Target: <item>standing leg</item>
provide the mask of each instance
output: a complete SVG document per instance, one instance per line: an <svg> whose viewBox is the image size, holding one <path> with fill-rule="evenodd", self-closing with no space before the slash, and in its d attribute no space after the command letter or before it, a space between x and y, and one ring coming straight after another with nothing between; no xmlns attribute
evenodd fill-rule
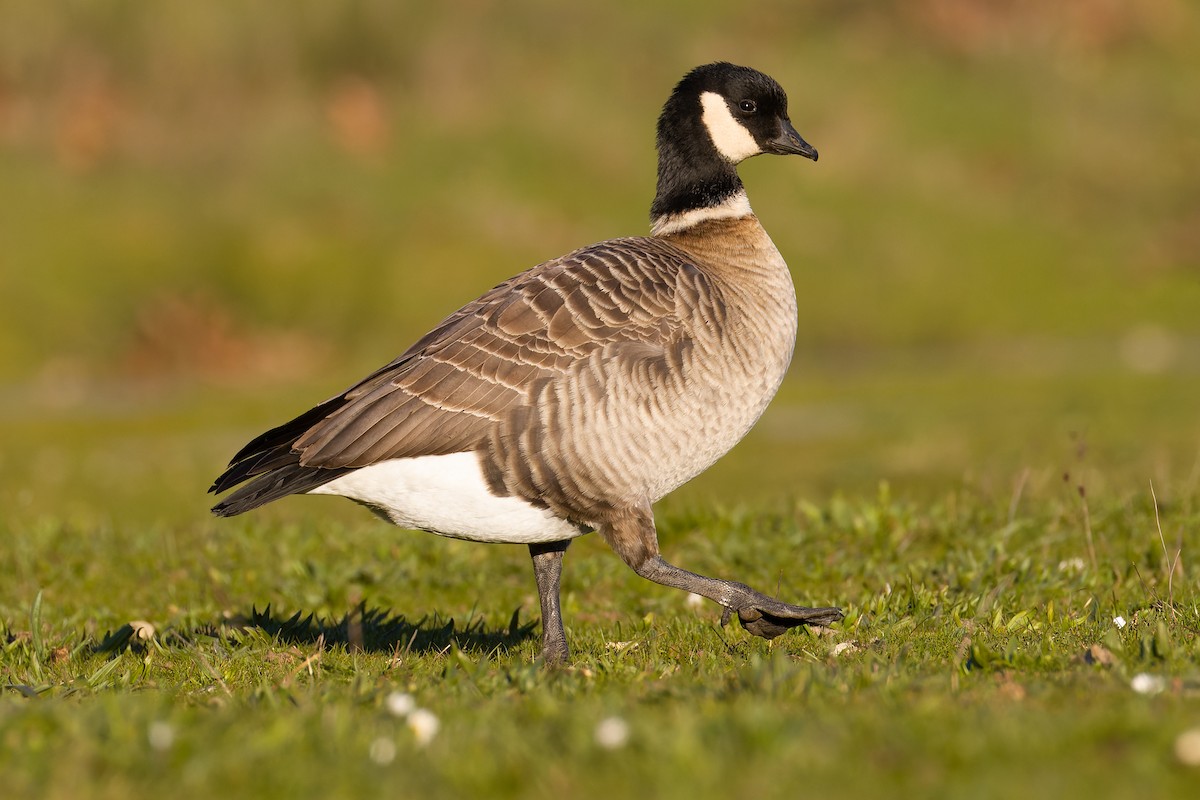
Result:
<svg viewBox="0 0 1200 800"><path fill-rule="evenodd" d="M547 664L563 664L568 660L569 652L562 620L560 602L560 584L563 556L569 544L569 540L557 542L530 544L529 549L532 558L542 614L543 636L542 657Z"/></svg>

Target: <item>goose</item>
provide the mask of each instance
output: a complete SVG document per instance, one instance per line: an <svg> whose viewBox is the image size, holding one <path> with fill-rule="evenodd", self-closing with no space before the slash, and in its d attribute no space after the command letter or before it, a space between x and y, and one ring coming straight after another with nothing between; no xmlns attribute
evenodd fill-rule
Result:
<svg viewBox="0 0 1200 800"><path fill-rule="evenodd" d="M800 625L828 625L844 617L840 609L796 606L768 596L742 583L700 575L671 564L661 556L651 506L711 465L747 434L779 387L790 361L797 331L796 295L787 265L753 212L735 166L763 153L819 158L790 122L785 92L773 78L751 68L720 62L694 68L677 83L657 122L658 169L650 235L603 241L540 264L497 286L451 314L397 358L348 389L247 443L209 489L215 494L239 487L211 510L230 517L291 494L340 495L364 505L398 526L473 541L528 545L542 614L542 659L551 665L570 659L559 600L563 556L572 539L594 531L642 578L711 599L723 607L722 625L735 615L747 632L768 639Z"/></svg>

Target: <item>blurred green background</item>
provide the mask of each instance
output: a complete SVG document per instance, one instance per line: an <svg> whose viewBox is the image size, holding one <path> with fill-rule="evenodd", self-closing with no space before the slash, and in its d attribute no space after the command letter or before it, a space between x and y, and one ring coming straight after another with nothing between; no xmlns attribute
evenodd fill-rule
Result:
<svg viewBox="0 0 1200 800"><path fill-rule="evenodd" d="M724 58L768 71L788 90L796 128L821 150L821 162L757 158L741 168L755 208L793 269L800 300L800 333L793 369L780 397L742 447L669 503L872 493L882 480L904 494L942 494L965 482L1001 498L1086 484L1090 493L1196 493L1200 459L1200 7L1184 0L820 2L562 4L547 1L434 3L348 2L165 3L2 0L0 17L0 503L12 517L204 520L207 484L245 439L328 396L394 356L449 311L523 268L594 240L646 232L655 175L654 120L671 86L691 66ZM291 500L262 513L295 518L314 508Z"/></svg>

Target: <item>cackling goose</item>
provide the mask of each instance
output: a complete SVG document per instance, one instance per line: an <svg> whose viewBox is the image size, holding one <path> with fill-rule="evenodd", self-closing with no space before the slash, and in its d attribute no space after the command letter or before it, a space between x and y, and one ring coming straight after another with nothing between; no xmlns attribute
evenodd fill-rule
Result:
<svg viewBox="0 0 1200 800"><path fill-rule="evenodd" d="M334 494L363 503L400 526L473 541L523 543L530 549L541 604L544 660L562 663L569 655L558 600L563 555L571 539L595 530L639 576L713 599L752 633L769 639L796 625L829 623L842 618L841 610L788 605L739 583L700 576L668 563L660 556L651 504L713 464L749 431L776 391L790 362L796 334L798 306L786 263L752 212L735 165L761 152L818 158L788 120L786 93L772 78L750 68L716 62L693 70L678 83L664 107L657 125L658 178L650 236L607 240L543 263L499 285L451 315L396 359L349 389L246 444L210 489L218 493L243 484L212 510L229 517L290 494Z"/></svg>

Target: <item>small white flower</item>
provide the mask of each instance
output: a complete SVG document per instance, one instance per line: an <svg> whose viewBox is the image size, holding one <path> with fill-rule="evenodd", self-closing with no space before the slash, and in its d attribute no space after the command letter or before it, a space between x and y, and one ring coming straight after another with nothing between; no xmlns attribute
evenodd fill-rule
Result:
<svg viewBox="0 0 1200 800"><path fill-rule="evenodd" d="M434 713L426 709L416 708L409 713L407 721L408 726L413 733L418 745L424 746L430 743L436 736L440 726L440 721Z"/></svg>
<svg viewBox="0 0 1200 800"><path fill-rule="evenodd" d="M1174 746L1174 751L1177 758L1183 765L1194 767L1200 767L1200 726L1185 731L1176 738Z"/></svg>
<svg viewBox="0 0 1200 800"><path fill-rule="evenodd" d="M1117 616L1113 618L1113 622L1118 629L1122 629L1127 626L1127 621L1121 616Z"/></svg>
<svg viewBox="0 0 1200 800"><path fill-rule="evenodd" d="M151 724L148 730L148 740L152 749L161 752L168 750L173 745L175 738L175 732L173 726L166 722L159 721Z"/></svg>
<svg viewBox="0 0 1200 800"><path fill-rule="evenodd" d="M155 628L151 623L141 620L135 620L128 623L131 630L130 640L136 642L146 642L154 638L156 632Z"/></svg>
<svg viewBox="0 0 1200 800"><path fill-rule="evenodd" d="M372 762L378 765L383 766L389 764L394 760L396 753L396 746L393 740L388 737L378 737L372 741L369 747L369 756Z"/></svg>
<svg viewBox="0 0 1200 800"><path fill-rule="evenodd" d="M394 691L389 694L385 700L385 706L389 713L397 717L406 717L416 709L416 705L415 700L412 695L404 692Z"/></svg>
<svg viewBox="0 0 1200 800"><path fill-rule="evenodd" d="M854 652L858 650L857 646L849 642L842 642L835 645L831 650L831 655L835 657L839 656L843 653L848 652Z"/></svg>
<svg viewBox="0 0 1200 800"><path fill-rule="evenodd" d="M1130 684L1132 689L1139 694L1148 695L1152 695L1160 693L1166 688L1166 681L1160 676L1153 675L1146 673L1139 673L1133 677Z"/></svg>
<svg viewBox="0 0 1200 800"><path fill-rule="evenodd" d="M704 599L701 595L694 593L688 593L685 602L686 606L693 609L702 607L704 604Z"/></svg>
<svg viewBox="0 0 1200 800"><path fill-rule="evenodd" d="M1079 557L1063 560L1058 563L1058 570L1061 572L1082 572L1085 568L1085 563L1083 559Z"/></svg>
<svg viewBox="0 0 1200 800"><path fill-rule="evenodd" d="M628 724L623 719L614 716L605 718L598 723L595 729L594 736L597 745L608 750L613 750L621 748L627 743L630 733Z"/></svg>

